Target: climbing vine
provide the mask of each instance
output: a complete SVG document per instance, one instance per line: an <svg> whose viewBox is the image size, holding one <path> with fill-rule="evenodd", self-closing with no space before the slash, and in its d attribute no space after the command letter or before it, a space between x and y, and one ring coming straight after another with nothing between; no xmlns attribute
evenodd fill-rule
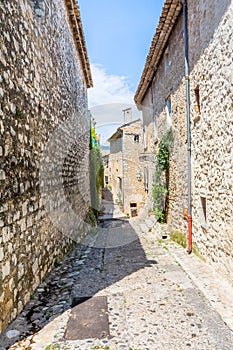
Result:
<svg viewBox="0 0 233 350"><path fill-rule="evenodd" d="M93 126L91 126L90 133L90 157L89 162L90 160L90 185L91 203L91 207L94 214L97 219L98 215L100 208L100 192L104 182L104 169L101 154L98 138L98 137Z"/></svg>
<svg viewBox="0 0 233 350"><path fill-rule="evenodd" d="M173 143L173 135L171 127L163 136L159 144L159 150L156 159L156 169L154 179L154 183L152 191L152 194L154 205L155 216L157 221L162 223L166 222L166 215L167 217L166 208L169 190L168 192L169 171L170 155L170 150Z"/></svg>

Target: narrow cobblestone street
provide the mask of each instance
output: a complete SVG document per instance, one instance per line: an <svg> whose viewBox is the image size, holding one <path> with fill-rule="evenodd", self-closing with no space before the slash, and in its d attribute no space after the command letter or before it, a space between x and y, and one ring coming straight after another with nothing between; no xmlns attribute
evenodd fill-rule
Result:
<svg viewBox="0 0 233 350"><path fill-rule="evenodd" d="M4 333L1 340L2 349L30 349L34 350L71 349L93 350L95 349L158 350L162 349L173 350L193 349L198 350L229 350L233 348L232 326L231 321L233 308L230 304L232 289L227 288L228 300L219 299L216 289L211 292L209 287L213 284L207 265L196 257L187 255L185 251L168 240L160 240L156 234L152 232L142 233L140 221L119 219L103 222L100 226L99 232L89 240L89 246L84 245L80 246L55 269L38 289L26 308ZM78 323L82 322L81 329L87 328L91 333L91 321L85 313L85 303L97 300L107 300L107 310L92 316L97 318L93 323L99 323L100 329L100 336L84 338L78 331ZM229 313L229 322L223 321L216 309L219 305ZM191 279L181 266L186 258L188 264L193 266L193 275ZM77 329L67 330L73 316ZM107 321L101 332L101 327L103 315ZM196 286L204 281L203 291ZM205 290L210 292L206 294L207 298L202 294ZM119 246L121 242L128 243Z"/></svg>

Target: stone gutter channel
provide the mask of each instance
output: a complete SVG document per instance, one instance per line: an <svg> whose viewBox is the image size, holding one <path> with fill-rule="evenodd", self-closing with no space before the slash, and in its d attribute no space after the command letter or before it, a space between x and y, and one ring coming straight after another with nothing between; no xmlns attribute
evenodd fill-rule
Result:
<svg viewBox="0 0 233 350"><path fill-rule="evenodd" d="M84 245L79 246L57 267L50 274L37 290L26 307L0 338L0 350L10 349L47 350L61 349L100 350L124 349L129 350L181 350L185 349L204 350L233 350L233 287L214 271L212 267L194 255L188 255L185 250L167 238L158 227L153 216L141 221L137 219L126 220L126 218L99 220L100 234L91 235ZM105 237L108 232L127 236L128 242L121 246L111 246L106 248L110 241ZM87 336L85 326L88 321L92 332L99 332L101 336ZM93 311L88 320L88 308ZM102 323L95 316L101 316ZM115 244L120 242L109 240Z"/></svg>

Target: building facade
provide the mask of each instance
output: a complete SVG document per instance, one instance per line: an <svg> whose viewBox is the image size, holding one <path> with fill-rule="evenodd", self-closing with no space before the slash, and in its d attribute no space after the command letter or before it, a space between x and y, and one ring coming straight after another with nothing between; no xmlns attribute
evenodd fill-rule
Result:
<svg viewBox="0 0 233 350"><path fill-rule="evenodd" d="M142 123L141 120L136 120L123 125L109 138L110 146L109 164L110 170L110 183L114 201L119 203L122 207L125 213L131 216L139 215L143 210L145 203L146 190L144 181L145 179L142 167L139 158L142 151L143 145Z"/></svg>
<svg viewBox="0 0 233 350"><path fill-rule="evenodd" d="M82 224L87 214L89 202L89 181L88 177L89 167L88 159L89 141L89 115L87 111L87 88L93 86L78 5L75 0L59 0L55 2L51 0L13 0L0 2L0 136L0 184L1 188L0 207L0 333L20 313L41 281L54 266L73 245L73 238L65 234L62 229L62 213L55 209L69 206ZM46 195L53 193L51 212L45 204ZM81 239L84 232L80 229L75 240ZM56 214L57 227L54 223L53 214ZM73 125L77 126L75 139Z"/></svg>
<svg viewBox="0 0 233 350"><path fill-rule="evenodd" d="M168 172L168 185L169 191L167 205L167 221L172 231L176 230L187 233L188 183L187 144L187 125L191 129L191 195L192 227L193 241L200 253L220 271L232 279L233 275L232 262L233 225L232 220L232 166L233 112L232 99L233 95L232 86L233 79L232 70L232 45L233 1L225 0L221 2L214 0L190 1L167 0L164 4L163 11L149 52L144 70L135 97L136 104L144 111L144 115L150 111L150 123L154 125L154 153L156 158L159 149L158 144L172 127L173 141L170 151L170 162ZM184 13L183 2L187 8L187 36L189 76L185 78L184 39ZM190 99L188 106L190 110L190 124L186 122L187 114L187 95ZM186 93L187 79L190 93Z"/></svg>

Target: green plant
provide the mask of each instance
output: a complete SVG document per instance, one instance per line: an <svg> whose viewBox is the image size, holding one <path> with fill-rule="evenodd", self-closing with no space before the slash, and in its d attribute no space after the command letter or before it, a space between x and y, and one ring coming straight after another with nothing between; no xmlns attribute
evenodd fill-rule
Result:
<svg viewBox="0 0 233 350"><path fill-rule="evenodd" d="M186 235L183 233L179 231L171 231L170 234L170 239L177 243L183 247L186 248L187 243L186 240Z"/></svg>
<svg viewBox="0 0 233 350"><path fill-rule="evenodd" d="M97 222L97 218L96 218L94 209L90 206L89 207L88 212L85 218L85 223L92 225L94 227L96 226Z"/></svg>
<svg viewBox="0 0 233 350"><path fill-rule="evenodd" d="M169 149L166 144L162 141L160 141L159 146L159 151L157 155L157 163L161 170L166 171L169 165Z"/></svg>
<svg viewBox="0 0 233 350"><path fill-rule="evenodd" d="M104 168L102 159L99 145L97 141L97 136L93 127L91 127L90 134L90 153L89 157L90 169L90 185L91 205L92 209L93 207L93 212L96 218L98 218L100 207L100 191L104 184Z"/></svg>
<svg viewBox="0 0 233 350"><path fill-rule="evenodd" d="M60 345L56 344L54 345L50 344L46 346L45 350L59 350L60 349Z"/></svg>
<svg viewBox="0 0 233 350"><path fill-rule="evenodd" d="M199 258L204 261L205 261L205 260L204 256L200 253L199 249L194 241L192 244L192 252Z"/></svg>
<svg viewBox="0 0 233 350"><path fill-rule="evenodd" d="M22 110L17 107L16 108L15 116L17 120L18 119L25 120L26 118L25 114L22 112Z"/></svg>
<svg viewBox="0 0 233 350"><path fill-rule="evenodd" d="M159 144L159 149L156 158L156 169L154 178L154 182L152 190L152 196L154 204L154 209L156 220L161 223L166 222L167 210L168 196L169 192L168 190L169 180L169 176L170 150L173 143L173 138L172 129L169 129L163 136Z"/></svg>
<svg viewBox="0 0 233 350"><path fill-rule="evenodd" d="M57 257L55 257L54 264L55 269L56 267L60 266L61 263L59 261Z"/></svg>

